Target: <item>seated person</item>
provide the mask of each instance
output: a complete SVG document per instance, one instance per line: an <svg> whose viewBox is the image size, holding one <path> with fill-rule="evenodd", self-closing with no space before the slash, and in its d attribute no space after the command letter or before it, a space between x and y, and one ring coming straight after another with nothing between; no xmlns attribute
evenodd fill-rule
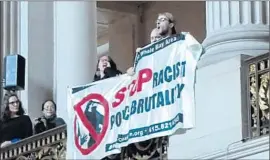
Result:
<svg viewBox="0 0 270 160"><path fill-rule="evenodd" d="M32 127L32 123L29 117L30 116L25 115L25 112L22 106L22 104L18 97L15 93L7 93L4 98L4 107L5 107L3 115L1 118L0 123L0 140L1 148L5 147L22 139L32 136L33 132Z"/></svg>
<svg viewBox="0 0 270 160"><path fill-rule="evenodd" d="M51 129L65 124L64 120L61 118L57 117L56 112L56 106L55 102L51 100L47 100L42 104L42 108L43 116L39 118L35 119L35 124L34 128L35 130L35 134L37 134Z"/></svg>

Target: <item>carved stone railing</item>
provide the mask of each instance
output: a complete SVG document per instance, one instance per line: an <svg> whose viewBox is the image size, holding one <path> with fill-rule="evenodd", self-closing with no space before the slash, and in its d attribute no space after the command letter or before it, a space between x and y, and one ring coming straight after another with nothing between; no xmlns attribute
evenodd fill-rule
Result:
<svg viewBox="0 0 270 160"><path fill-rule="evenodd" d="M248 78L248 84L247 82L248 88L248 113L248 118L249 116L248 124L249 138L253 138L269 134L269 101L270 103L269 96L269 90L270 85L269 84L270 68L269 57L269 53L267 53L267 54L247 60L246 63L248 70Z"/></svg>
<svg viewBox="0 0 270 160"><path fill-rule="evenodd" d="M47 131L30 137L16 143L0 149L0 159L3 160L11 160L9 159L22 160L28 159L35 160L42 160L65 159L66 145L66 126L64 125Z"/></svg>
<svg viewBox="0 0 270 160"><path fill-rule="evenodd" d="M129 160L166 160L168 159L167 154L167 150L169 143L169 137L162 137L160 138L155 138L145 141L137 143L131 144L127 147L123 149L124 153L124 158L122 159Z"/></svg>
<svg viewBox="0 0 270 160"><path fill-rule="evenodd" d="M128 146L121 149L121 153L119 154L117 154L111 155L105 158L105 160L167 160L167 153L168 141L168 137L163 137L159 138L155 138L145 141L128 145Z"/></svg>
<svg viewBox="0 0 270 160"><path fill-rule="evenodd" d="M25 139L16 143L0 149L0 160L32 160L54 160L65 159L66 155L66 136L67 138L66 126L64 125L42 133L33 136ZM108 156L107 159L112 160L131 160L152 159L165 160L167 159L167 155L168 137L163 137L161 138L156 138L142 142L131 144L129 146L122 149L122 153L114 155Z"/></svg>

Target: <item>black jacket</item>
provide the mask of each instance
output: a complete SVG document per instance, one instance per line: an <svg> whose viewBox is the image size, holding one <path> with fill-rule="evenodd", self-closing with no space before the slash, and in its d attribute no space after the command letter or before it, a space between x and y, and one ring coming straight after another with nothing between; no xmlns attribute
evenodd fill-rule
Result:
<svg viewBox="0 0 270 160"><path fill-rule="evenodd" d="M116 69L115 69L108 67L104 70L104 77L101 78L100 76L96 75L94 77L94 82L97 81L109 78L114 77L118 75L122 74L122 72Z"/></svg>
<svg viewBox="0 0 270 160"><path fill-rule="evenodd" d="M56 117L55 117L48 119L44 117L41 117L36 120L37 121L38 121L34 127L35 133L36 134L49 130L54 128L65 124L65 122L62 118Z"/></svg>
<svg viewBox="0 0 270 160"><path fill-rule="evenodd" d="M21 116L9 119L10 120L4 121L0 121L0 144L3 142L7 141L11 141L13 139L23 139L32 136L33 132L32 127L32 123L29 116L25 115L21 115Z"/></svg>

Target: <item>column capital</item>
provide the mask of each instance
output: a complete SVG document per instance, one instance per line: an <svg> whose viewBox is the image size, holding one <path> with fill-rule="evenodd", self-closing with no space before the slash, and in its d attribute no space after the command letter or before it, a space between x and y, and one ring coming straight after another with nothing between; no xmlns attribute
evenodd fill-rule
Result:
<svg viewBox="0 0 270 160"><path fill-rule="evenodd" d="M210 36L224 30L230 30L236 27L237 28L242 26L246 26L250 28L253 28L259 26L263 27L262 26L266 27L269 26L269 1L207 1L206 4L206 20L207 36Z"/></svg>
<svg viewBox="0 0 270 160"><path fill-rule="evenodd" d="M211 57L213 62L219 59L228 58L235 55L240 54L245 54L249 55L254 56L265 53L269 50L269 1L206 1L206 22L207 36L203 43L204 48L205 52L201 59L203 59Z"/></svg>

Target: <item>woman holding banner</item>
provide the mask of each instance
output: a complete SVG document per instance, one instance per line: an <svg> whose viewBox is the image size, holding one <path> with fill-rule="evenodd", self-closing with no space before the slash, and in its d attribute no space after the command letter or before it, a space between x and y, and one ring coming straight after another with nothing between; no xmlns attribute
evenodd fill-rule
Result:
<svg viewBox="0 0 270 160"><path fill-rule="evenodd" d="M94 76L94 82L96 81L103 80L108 78L115 77L121 74L122 74L121 71L118 70L117 67L116 63L114 62L110 56L103 56L98 59L97 67L96 72ZM111 155L104 158L102 160L120 159L121 159L121 154L113 154L115 155Z"/></svg>

